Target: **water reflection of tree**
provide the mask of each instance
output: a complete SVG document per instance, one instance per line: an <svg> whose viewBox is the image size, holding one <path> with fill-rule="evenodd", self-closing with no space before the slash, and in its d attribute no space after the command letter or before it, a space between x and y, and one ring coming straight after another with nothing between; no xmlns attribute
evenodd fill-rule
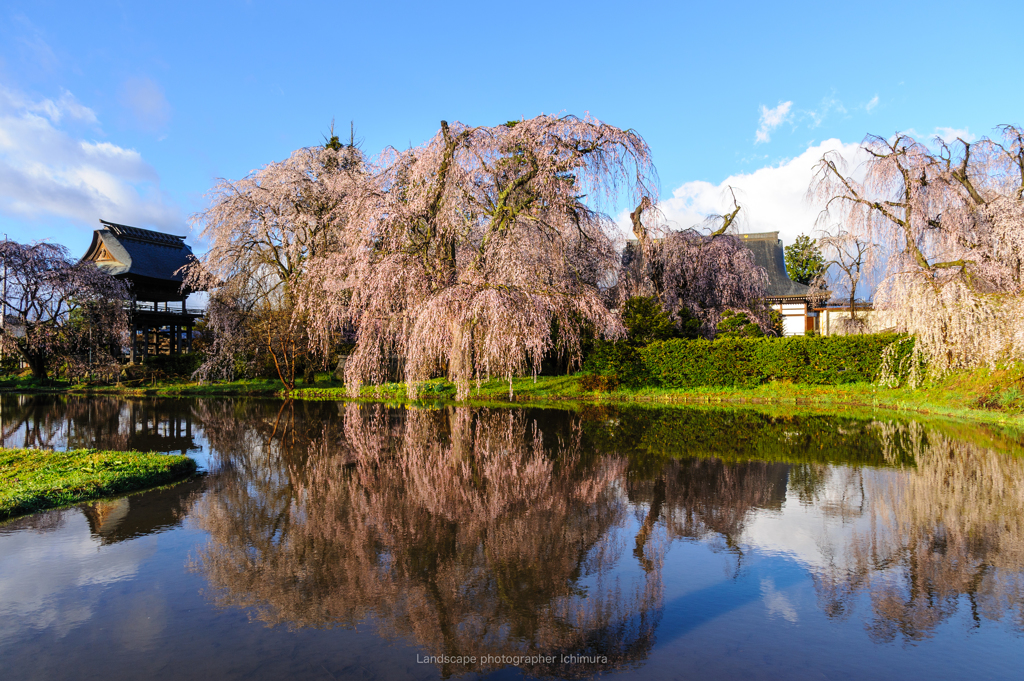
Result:
<svg viewBox="0 0 1024 681"><path fill-rule="evenodd" d="M623 586L607 574L623 548L615 540L627 513L620 491L626 465L621 457L583 457L577 428L547 439L523 412L452 409L400 413L377 407L346 406L333 418L319 418L315 427L285 411L271 419L269 412L248 429L237 425L207 430L222 459L217 493L198 497L191 517L212 536L194 563L218 590L221 603L252 608L261 620L301 627L351 625L369 618L385 633L413 638L432 655L534 655L587 654L607 656L609 669L644 658L653 642L661 595L660 554L650 551L653 569L631 586ZM591 675L596 667L556 664L522 666L534 674Z"/></svg>
<svg viewBox="0 0 1024 681"><path fill-rule="evenodd" d="M820 601L828 614L839 617L850 612L857 595L866 591L871 599L870 635L880 641L924 639L966 604L975 625L1008 617L1013 628L1024 631L1024 460L911 424L879 426L887 457L910 456L916 465L899 471L865 471L864 480L868 529L854 533L846 547L838 547L833 565L814 577Z"/></svg>
<svg viewBox="0 0 1024 681"><path fill-rule="evenodd" d="M740 554L740 537L749 518L758 509L780 509L785 498L790 465L755 461L729 464L718 459L675 459L664 463L660 471L651 477L630 476L628 490L630 501L637 503L643 514L633 553L645 570L650 570L647 543L655 539L655 527L664 527L665 543L681 538L702 540L714 549Z"/></svg>
<svg viewBox="0 0 1024 681"><path fill-rule="evenodd" d="M596 419L522 411L400 410L315 403L215 402L196 406L214 452L218 491L195 500L192 517L212 538L195 562L219 591L221 603L249 607L264 621L300 627L350 625L369 620L385 632L417 641L431 654L522 654L600 651L613 666L644 658L652 642L660 605L662 556L674 539L695 539L740 556L751 519L760 511L780 511L784 502L813 506L829 530L817 539L826 565L812 574L822 609L832 617L845 617L864 594L871 600L870 633L877 641L918 640L965 606L977 622L1008 617L1024 631L1023 461L912 425L776 418L758 432L756 419L711 414L711 421L743 440L717 458L678 458L691 451L706 454L706 440L729 432L701 426L694 416L665 418L645 439L624 437L634 427L611 409ZM620 590L607 576L624 550L645 572ZM633 538L623 536L623 522L631 507L639 525ZM532 673L574 674L583 669L534 667ZM742 460L742 445L771 461ZM873 466L844 466L836 451Z"/></svg>

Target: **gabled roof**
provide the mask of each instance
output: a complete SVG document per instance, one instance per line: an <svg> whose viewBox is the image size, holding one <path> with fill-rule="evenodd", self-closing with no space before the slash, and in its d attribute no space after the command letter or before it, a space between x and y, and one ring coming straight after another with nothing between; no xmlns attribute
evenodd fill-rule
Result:
<svg viewBox="0 0 1024 681"><path fill-rule="evenodd" d="M115 276L142 277L181 284L183 278L180 269L189 263L193 255L189 246L184 243L184 237L99 220L104 228L95 231L92 243L82 260L92 260L102 269Z"/></svg>
<svg viewBox="0 0 1024 681"><path fill-rule="evenodd" d="M810 287L791 280L786 272L782 241L778 238L779 232L771 232L744 234L737 235L743 245L752 251L756 264L766 270L768 275L768 282L766 298L789 297L806 297L810 295Z"/></svg>

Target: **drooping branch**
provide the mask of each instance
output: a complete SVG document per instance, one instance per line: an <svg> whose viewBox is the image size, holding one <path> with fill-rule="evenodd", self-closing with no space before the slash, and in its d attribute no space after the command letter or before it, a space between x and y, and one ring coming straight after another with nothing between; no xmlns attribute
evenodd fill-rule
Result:
<svg viewBox="0 0 1024 681"><path fill-rule="evenodd" d="M1024 159L1020 158L1022 130L1010 126L1002 129L1005 145L984 138L976 142L939 143L937 152L902 134L890 140L870 135L863 146L867 160L861 168L862 182L846 176L840 171L835 154L821 158L810 193L826 205L819 220L842 224L844 232L873 249L880 278L875 294L875 308L891 315L896 327L916 335L915 350L937 373L1024 356L1018 326L1024 303L1024 282L1021 277L1024 254Z"/></svg>
<svg viewBox="0 0 1024 681"><path fill-rule="evenodd" d="M741 210L741 206L736 198L734 189L730 185L729 189L733 202L734 210L726 214L717 217L716 219L721 219L722 223L719 228L713 231L709 236L714 237L726 234L737 218Z"/></svg>

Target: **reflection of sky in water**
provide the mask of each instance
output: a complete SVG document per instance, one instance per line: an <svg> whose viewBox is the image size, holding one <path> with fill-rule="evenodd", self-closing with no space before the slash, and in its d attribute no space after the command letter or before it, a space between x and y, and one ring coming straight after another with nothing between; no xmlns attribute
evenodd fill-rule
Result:
<svg viewBox="0 0 1024 681"><path fill-rule="evenodd" d="M870 501L907 477L908 471L827 464L814 467L815 484L797 483L797 466L775 464L728 467L700 466L683 460L665 468L666 486L620 474L606 488L628 511L602 531L575 583L575 594L557 596L563 601L616 590L628 595L654 573L661 587L654 609L643 614L655 621L653 646L621 669L606 671L608 677L652 679L668 678L1015 678L1024 663L1024 645L1011 607L1001 619L985 616L975 619L969 597L954 590L943 606L949 612L918 637L878 638L872 631L884 603L872 601L874 586L844 592L841 610L829 610L821 576L852 575L858 567L857 543L873 530ZM102 512L62 511L63 521L0 525L0 655L12 678L281 678L438 678L438 667L416 664L416 655L437 655L406 632L396 639L378 635L395 613L372 612L356 627L270 625L257 619L259 602L242 598L218 608L210 575L194 565L209 538L201 518L178 516L196 512L187 499L234 502L205 509L238 510L233 504L280 489L303 470L289 451L265 438L276 426L272 409L244 434L244 455L218 459L219 473L205 486L143 495L107 505ZM293 506L288 492L261 522L302 523L307 516ZM248 551L255 585L277 579L267 553ZM386 573L409 564L400 541L382 554L379 564ZM189 436L205 454L224 432L208 435L196 420ZM342 456L340 434L332 431L326 441L331 455ZM647 536L644 524L657 504L664 504ZM174 506L173 520L151 508L160 504ZM299 541L275 529L272 542ZM895 584L901 569L897 564L883 575ZM476 570L494 569L495 562L470 562ZM497 678L518 678L518 670L504 669ZM178 438L178 428L155 436ZM477 574L476 589L490 588ZM641 553L636 551L639 536L646 536ZM726 502L741 510L730 514Z"/></svg>
<svg viewBox="0 0 1024 681"><path fill-rule="evenodd" d="M871 516L865 512L863 499L859 485L864 477L883 480L899 477L895 471L830 466L828 480L818 492L813 504L803 501L793 489L788 490L785 502L779 510L760 510L751 514L745 526L741 541L746 545L759 551L787 556L810 569L844 565L843 547L849 546L853 534L865 532L871 525Z"/></svg>
<svg viewBox="0 0 1024 681"><path fill-rule="evenodd" d="M79 511L72 510L61 513L63 520L60 526L42 534L37 531L24 530L11 533L0 531L0 640L5 644L27 634L26 627L38 630L48 629L58 637L62 637L91 618L97 605L112 584L136 578L143 562L154 554L157 542L151 537L101 550L99 539L91 535L85 518Z"/></svg>

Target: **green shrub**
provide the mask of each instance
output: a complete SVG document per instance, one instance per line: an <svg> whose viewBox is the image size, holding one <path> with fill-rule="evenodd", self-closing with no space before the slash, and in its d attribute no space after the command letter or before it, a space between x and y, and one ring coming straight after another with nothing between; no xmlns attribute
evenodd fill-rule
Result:
<svg viewBox="0 0 1024 681"><path fill-rule="evenodd" d="M199 367L205 359L201 353L194 352L177 355L152 355L147 357L144 362L145 366L149 369L161 372L165 375L187 377L192 375Z"/></svg>
<svg viewBox="0 0 1024 681"><path fill-rule="evenodd" d="M585 365L586 372L607 377L615 376L622 385L631 387L654 386L677 388L704 386L752 387L772 380L814 385L835 385L857 382L869 382L876 379L884 350L901 338L897 333L842 336L799 336L780 338L721 338L713 341L676 339L655 342L637 350L622 343L598 343Z"/></svg>
<svg viewBox="0 0 1024 681"><path fill-rule="evenodd" d="M648 383L651 379L642 363L638 349L630 345L628 341L617 341L613 342L597 340L583 367L585 373L608 377L616 377L617 384L632 385L642 385Z"/></svg>
<svg viewBox="0 0 1024 681"><path fill-rule="evenodd" d="M623 323L627 330L627 341L633 346L643 346L658 340L665 340L676 337L677 331L670 317L656 298L643 296L634 296L625 301L622 307L621 316Z"/></svg>
<svg viewBox="0 0 1024 681"><path fill-rule="evenodd" d="M726 310L723 314L716 328L716 338L754 338L764 336L764 333L758 325L744 312L737 313L732 310Z"/></svg>
<svg viewBox="0 0 1024 681"><path fill-rule="evenodd" d="M688 308L682 307L677 314L678 320L677 327L678 325L677 337L687 339L696 339L700 337L701 322Z"/></svg>

